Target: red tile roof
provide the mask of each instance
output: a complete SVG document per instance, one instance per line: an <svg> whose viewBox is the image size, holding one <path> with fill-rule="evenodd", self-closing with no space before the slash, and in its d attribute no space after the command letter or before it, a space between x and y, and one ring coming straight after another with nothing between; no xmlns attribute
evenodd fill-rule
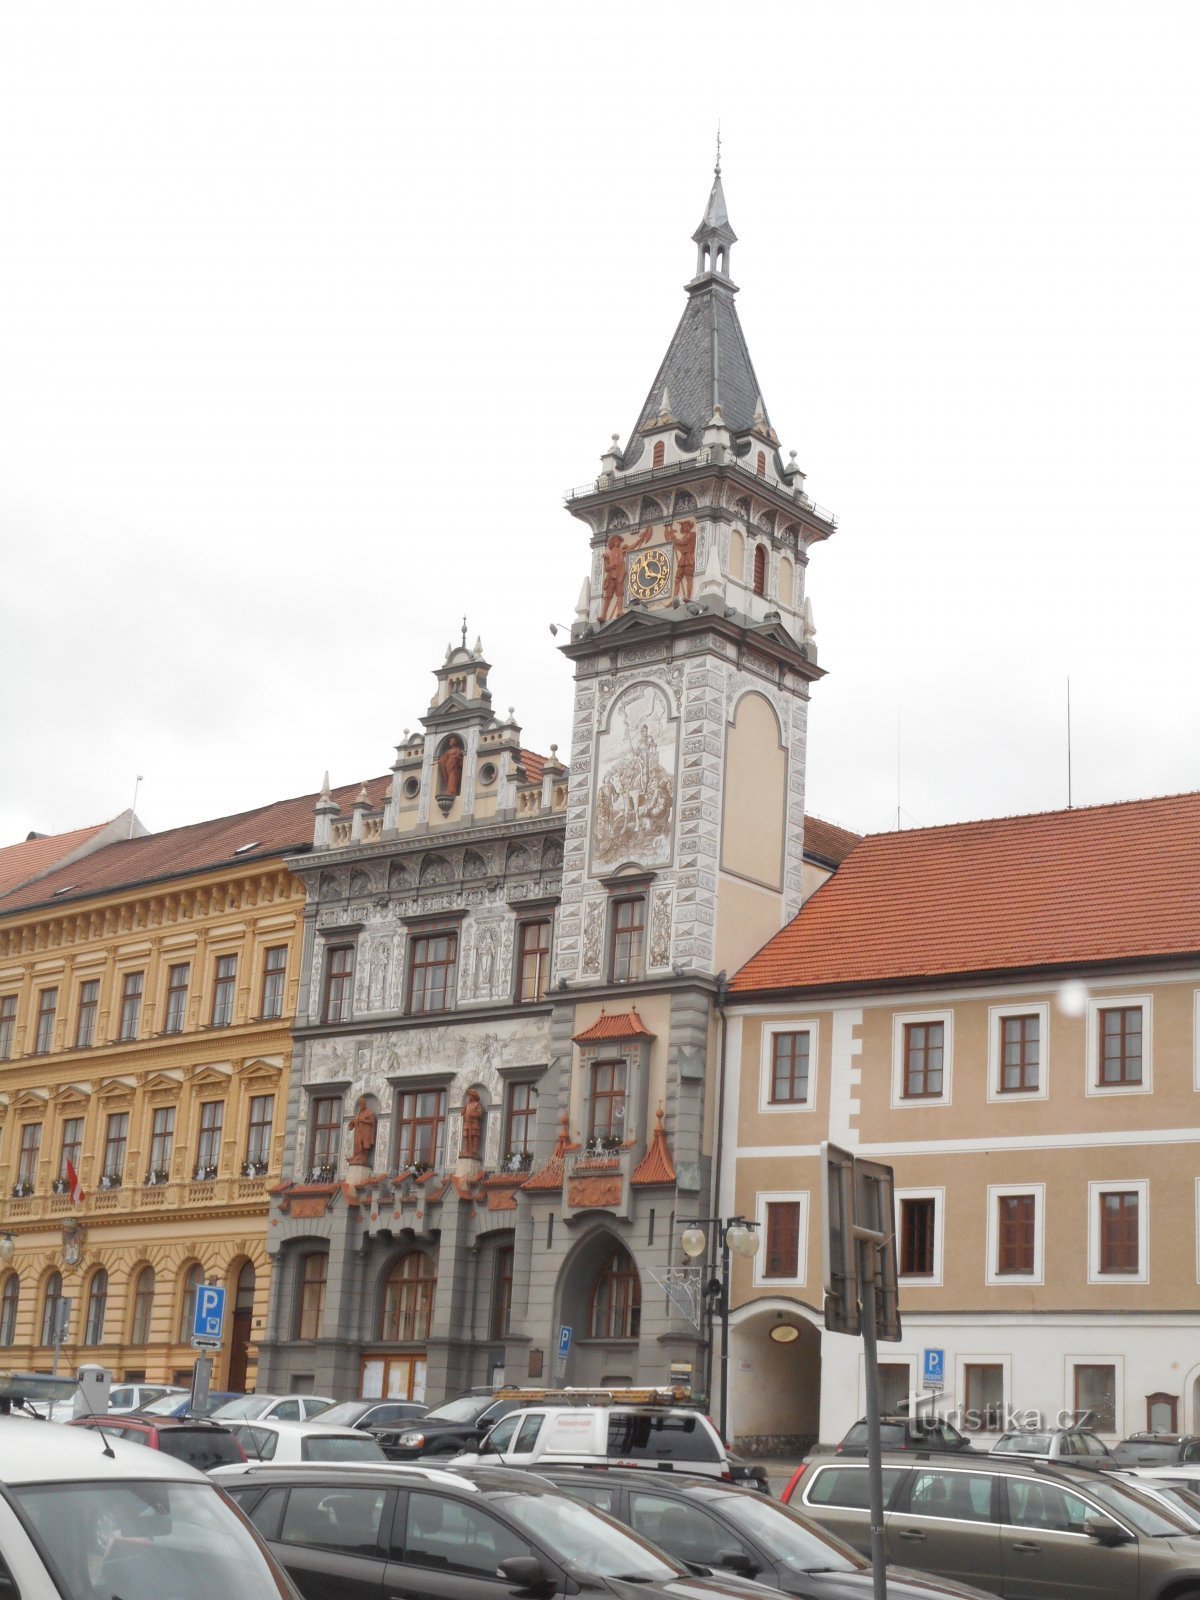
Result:
<svg viewBox="0 0 1200 1600"><path fill-rule="evenodd" d="M231 866L312 847L313 809L318 796L313 794L267 805L247 812L111 844L0 897L0 915L45 904L63 904L121 888L164 880L208 869ZM335 789L332 796L348 817L362 782ZM373 806L380 806L390 778L382 777L368 781L367 790Z"/></svg>
<svg viewBox="0 0 1200 1600"><path fill-rule="evenodd" d="M520 764L524 768L528 782L541 783L547 758L530 750L521 749L519 753Z"/></svg>
<svg viewBox="0 0 1200 1600"><path fill-rule="evenodd" d="M641 1037L653 1039L657 1036L647 1028L634 1006L629 1013L606 1014L602 1009L600 1017L585 1030L573 1036L575 1042L582 1043L604 1040L623 1040Z"/></svg>
<svg viewBox="0 0 1200 1600"><path fill-rule="evenodd" d="M805 856L809 856L833 866L838 866L861 841L862 836L811 814L807 814L804 819L803 847Z"/></svg>
<svg viewBox="0 0 1200 1600"><path fill-rule="evenodd" d="M656 1125L649 1148L631 1175L631 1184L635 1186L651 1186L675 1184L676 1172L666 1140L663 1122L664 1112L660 1105L656 1113Z"/></svg>
<svg viewBox="0 0 1200 1600"><path fill-rule="evenodd" d="M734 993L781 989L874 985L986 972L1063 967L1200 953L1200 792L1178 796L870 836L862 841L792 921L735 974L730 987Z"/></svg>
<svg viewBox="0 0 1200 1600"><path fill-rule="evenodd" d="M16 844L0 848L0 896L52 869L67 857L86 845L111 824L106 822L60 834L45 836L32 836Z"/></svg>

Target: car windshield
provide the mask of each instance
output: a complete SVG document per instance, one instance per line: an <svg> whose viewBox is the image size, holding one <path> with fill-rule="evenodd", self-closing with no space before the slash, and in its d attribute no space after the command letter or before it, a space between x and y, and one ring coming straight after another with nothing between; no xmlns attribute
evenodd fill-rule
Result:
<svg viewBox="0 0 1200 1600"><path fill-rule="evenodd" d="M320 1414L321 1420L324 1424L338 1426L352 1426L370 1410L380 1403L375 1401L345 1401L335 1405Z"/></svg>
<svg viewBox="0 0 1200 1600"><path fill-rule="evenodd" d="M253 1419L261 1416L274 1404L275 1396L253 1395L246 1395L228 1401L219 1407L213 1414L218 1420L232 1419Z"/></svg>
<svg viewBox="0 0 1200 1600"><path fill-rule="evenodd" d="M504 1495L502 1504L514 1522L560 1560L572 1564L590 1576L667 1582L683 1575L685 1569L667 1560L655 1547L599 1511L564 1494L547 1493Z"/></svg>
<svg viewBox="0 0 1200 1600"><path fill-rule="evenodd" d="M1121 1465L1175 1462L1178 1457L1178 1445L1174 1443L1123 1441L1114 1447L1112 1453L1115 1460Z"/></svg>
<svg viewBox="0 0 1200 1600"><path fill-rule="evenodd" d="M1192 1534L1194 1530L1185 1512L1176 1512L1160 1502L1153 1501L1128 1485L1116 1483L1097 1474L1095 1481L1088 1479L1087 1490L1101 1504L1142 1533L1153 1537L1176 1536L1182 1533Z"/></svg>
<svg viewBox="0 0 1200 1600"><path fill-rule="evenodd" d="M187 1402L189 1397L186 1392L173 1392L162 1396L137 1408L142 1412L152 1415L173 1415L181 1409Z"/></svg>
<svg viewBox="0 0 1200 1600"><path fill-rule="evenodd" d="M803 1520L788 1508L754 1493L723 1495L717 1503L730 1522L761 1543L771 1557L796 1572L816 1570L853 1571L869 1570L870 1564L836 1537Z"/></svg>
<svg viewBox="0 0 1200 1600"><path fill-rule="evenodd" d="M1001 1436L992 1447L992 1453L997 1454L1011 1453L1022 1454L1049 1455L1052 1447L1052 1434L1029 1432L1027 1433L1010 1433Z"/></svg>
<svg viewBox="0 0 1200 1600"><path fill-rule="evenodd" d="M493 1404L491 1396L463 1396L451 1401L447 1402L426 1414L421 1423L436 1421L445 1421L453 1423L473 1423Z"/></svg>
<svg viewBox="0 0 1200 1600"><path fill-rule="evenodd" d="M65 1600L93 1600L97 1596L120 1596L122 1600L211 1600L214 1593L237 1596L239 1600L286 1600L291 1592L284 1577L216 1488L205 1483L109 1482L11 1486L9 1492L23 1513Z"/></svg>
<svg viewBox="0 0 1200 1600"><path fill-rule="evenodd" d="M383 1461L387 1459L383 1451L373 1438L368 1435L353 1437L335 1434L330 1437L314 1434L303 1437L301 1451L302 1459L310 1461Z"/></svg>

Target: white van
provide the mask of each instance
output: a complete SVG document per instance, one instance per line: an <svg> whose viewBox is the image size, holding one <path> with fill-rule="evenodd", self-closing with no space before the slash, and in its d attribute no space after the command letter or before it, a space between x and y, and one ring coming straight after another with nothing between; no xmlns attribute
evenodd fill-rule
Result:
<svg viewBox="0 0 1200 1600"><path fill-rule="evenodd" d="M616 1404L560 1406L544 1404L517 1410L497 1422L475 1453L454 1457L450 1464L471 1462L516 1467L595 1465L673 1469L729 1480L733 1477L725 1449L713 1423L701 1412L690 1407Z"/></svg>

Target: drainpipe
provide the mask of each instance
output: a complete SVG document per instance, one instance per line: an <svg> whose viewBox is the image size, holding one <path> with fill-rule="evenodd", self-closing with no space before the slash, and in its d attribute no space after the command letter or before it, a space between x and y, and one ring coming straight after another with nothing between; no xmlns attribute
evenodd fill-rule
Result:
<svg viewBox="0 0 1200 1600"><path fill-rule="evenodd" d="M710 1193L709 1214L715 1217L721 1216L721 1183L723 1159L727 1024L725 1010L725 1001L728 990L727 972L723 968L717 975L716 1001L719 1031L719 1061L712 1186ZM711 1303L706 1299L708 1337L705 1361L705 1391L711 1408L714 1358L713 1321ZM709 1281L716 1275L718 1246L715 1229L708 1264ZM727 1311L723 1324L725 1339L728 1332L728 1281L726 1277L723 1299ZM727 1351L723 1345L723 1372L728 1372ZM722 1393L722 1409L727 1411L727 1396Z"/></svg>

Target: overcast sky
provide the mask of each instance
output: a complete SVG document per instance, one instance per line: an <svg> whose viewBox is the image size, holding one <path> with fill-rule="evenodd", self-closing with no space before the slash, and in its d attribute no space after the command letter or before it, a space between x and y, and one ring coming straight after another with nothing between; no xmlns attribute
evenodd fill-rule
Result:
<svg viewBox="0 0 1200 1600"><path fill-rule="evenodd" d="M587 564L586 530L562 510L563 489L592 477L610 433L628 436L682 308L720 120L740 313L772 420L840 528L807 569L823 668L810 711L808 809L863 830L936 823L1066 804L1066 679L1071 678L1076 805L1200 788L1198 444L1200 429L1199 7L1189 3L883 4L367 3L4 0L0 7L0 842L100 821L131 803L154 831L213 816L381 773L430 700L433 669L465 615L490 656L496 708L513 706L533 748L569 747L571 678L547 625L569 621Z"/></svg>

